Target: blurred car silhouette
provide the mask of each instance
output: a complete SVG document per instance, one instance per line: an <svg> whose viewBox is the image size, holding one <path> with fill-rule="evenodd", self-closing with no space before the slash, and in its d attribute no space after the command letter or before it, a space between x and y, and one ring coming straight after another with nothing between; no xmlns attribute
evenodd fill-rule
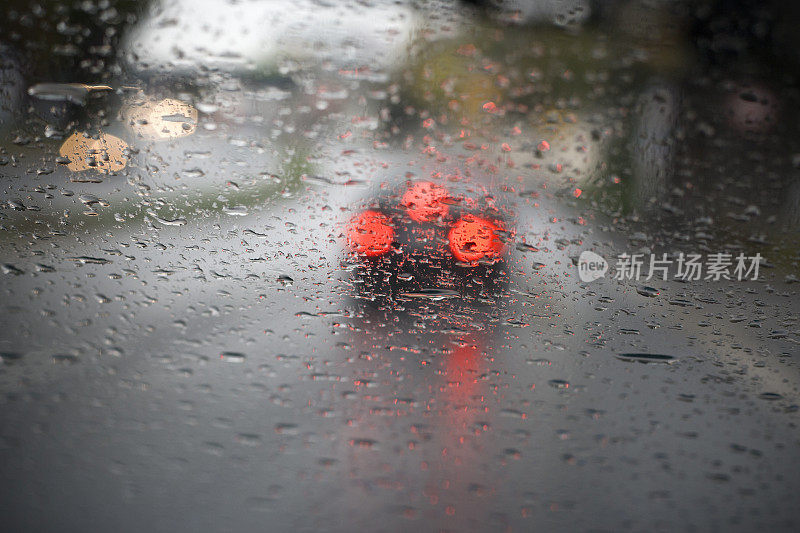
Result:
<svg viewBox="0 0 800 533"><path fill-rule="evenodd" d="M476 297L492 295L507 284L506 258L508 247L506 243L514 235L510 223L513 217L485 188L459 178L444 184L427 181L409 182L365 203L365 207L351 218L346 229L346 239L351 261L356 264L356 280L360 293L377 299L402 297L432 300L470 296Z"/></svg>

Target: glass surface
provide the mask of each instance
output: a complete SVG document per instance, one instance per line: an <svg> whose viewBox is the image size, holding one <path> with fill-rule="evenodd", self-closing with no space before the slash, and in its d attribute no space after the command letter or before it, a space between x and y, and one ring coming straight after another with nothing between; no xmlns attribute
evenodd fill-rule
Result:
<svg viewBox="0 0 800 533"><path fill-rule="evenodd" d="M416 1L206 0L29 2L5 1L0 19L0 520L2 531L798 531L800 477L798 411L800 193L798 9L792 2L615 0Z"/></svg>

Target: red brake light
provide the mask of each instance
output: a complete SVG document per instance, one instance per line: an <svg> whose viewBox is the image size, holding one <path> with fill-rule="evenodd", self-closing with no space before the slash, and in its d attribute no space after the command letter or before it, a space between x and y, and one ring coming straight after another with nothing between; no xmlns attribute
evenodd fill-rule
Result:
<svg viewBox="0 0 800 533"><path fill-rule="evenodd" d="M417 182L410 186L401 199L401 204L406 208L407 212L411 219L417 222L431 222L446 215L449 211L449 207L446 201L449 197L449 193L445 187L429 182Z"/></svg>
<svg viewBox="0 0 800 533"><path fill-rule="evenodd" d="M497 233L502 230L494 223L488 220L471 214L467 214L455 223L449 233L448 238L451 252L456 259L462 262L474 264L483 259L492 260L499 259L503 252L504 246Z"/></svg>
<svg viewBox="0 0 800 533"><path fill-rule="evenodd" d="M394 231L387 216L377 211L368 210L354 217L347 228L347 238L348 246L353 252L371 257L380 256L389 250L394 239Z"/></svg>

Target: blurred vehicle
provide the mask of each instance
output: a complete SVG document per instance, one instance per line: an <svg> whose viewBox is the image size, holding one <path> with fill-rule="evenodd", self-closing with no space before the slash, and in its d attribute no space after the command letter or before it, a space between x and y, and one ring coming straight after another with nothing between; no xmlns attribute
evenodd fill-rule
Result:
<svg viewBox="0 0 800 533"><path fill-rule="evenodd" d="M508 282L505 261L508 240L513 236L513 214L507 206L503 206L485 187L452 175L445 184L428 181L409 182L365 203L364 208L349 220L346 232L347 246L356 265L361 292L389 297L402 296L409 298L434 299L454 298L466 294L475 296L494 292Z"/></svg>

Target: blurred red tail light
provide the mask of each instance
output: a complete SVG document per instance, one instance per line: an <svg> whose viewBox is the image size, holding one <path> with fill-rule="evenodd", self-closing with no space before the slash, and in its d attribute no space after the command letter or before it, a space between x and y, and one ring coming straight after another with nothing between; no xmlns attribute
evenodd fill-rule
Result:
<svg viewBox="0 0 800 533"><path fill-rule="evenodd" d="M354 217L350 222L347 229L347 240L348 246L352 252L370 257L376 257L384 254L390 250L395 233L390 220L387 216L377 211L369 210Z"/></svg>
<svg viewBox="0 0 800 533"><path fill-rule="evenodd" d="M505 247L499 236L501 229L497 224L489 220L471 214L467 214L457 221L450 230L448 237L450 249L453 255L457 260L465 263L476 264L480 261L485 260L494 261L500 258L504 251Z"/></svg>

